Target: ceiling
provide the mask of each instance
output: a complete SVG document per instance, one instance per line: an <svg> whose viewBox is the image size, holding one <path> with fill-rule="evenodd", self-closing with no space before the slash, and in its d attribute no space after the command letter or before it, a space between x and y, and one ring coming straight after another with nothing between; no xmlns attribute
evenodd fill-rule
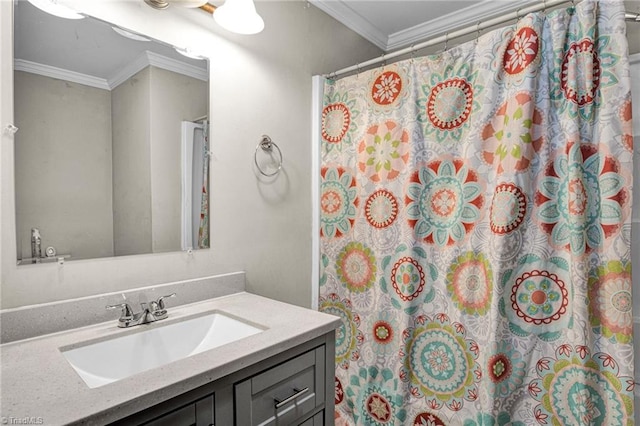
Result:
<svg viewBox="0 0 640 426"><path fill-rule="evenodd" d="M136 41L118 34L111 25L97 19L89 18L74 20L59 18L44 12L23 0L19 0L14 9L14 45L15 69L22 71L27 71L51 77L64 79L109 90L137 71L145 65L140 61L146 61L153 65L197 78L204 79L208 77L207 61L188 58L178 53L173 47L154 40Z"/></svg>
<svg viewBox="0 0 640 426"><path fill-rule="evenodd" d="M336 19L386 52L409 46L427 39L443 35L447 32L476 24L481 21L514 12L524 7L539 4L543 0L370 0L308 0L314 5ZM639 41L640 37L640 24L629 24L629 39L632 44L632 52L640 51ZM625 4L629 12L640 12L640 0L626 0Z"/></svg>

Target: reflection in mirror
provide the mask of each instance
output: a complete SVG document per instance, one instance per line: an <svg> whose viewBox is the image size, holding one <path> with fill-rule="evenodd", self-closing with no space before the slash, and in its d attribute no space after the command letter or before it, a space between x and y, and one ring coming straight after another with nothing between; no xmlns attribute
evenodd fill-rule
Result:
<svg viewBox="0 0 640 426"><path fill-rule="evenodd" d="M69 260L184 250L209 247L208 175L208 61L184 56L172 47L92 18L69 20L50 15L21 0L14 6L14 115L18 131L15 136L15 162L17 253L19 263L38 263L63 257Z"/></svg>

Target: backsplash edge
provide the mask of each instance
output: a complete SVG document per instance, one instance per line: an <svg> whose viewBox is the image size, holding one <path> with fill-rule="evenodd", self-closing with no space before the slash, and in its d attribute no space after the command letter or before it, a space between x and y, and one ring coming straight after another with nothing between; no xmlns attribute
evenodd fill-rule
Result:
<svg viewBox="0 0 640 426"><path fill-rule="evenodd" d="M169 310L172 306L177 306L228 295L245 291L245 271L231 273L166 283L85 297L54 302L0 310L0 344L11 342L76 328L111 320L118 321L119 311L106 311L106 305L122 303L126 300L136 312L140 310L140 303L150 301L175 292L177 296L166 302Z"/></svg>

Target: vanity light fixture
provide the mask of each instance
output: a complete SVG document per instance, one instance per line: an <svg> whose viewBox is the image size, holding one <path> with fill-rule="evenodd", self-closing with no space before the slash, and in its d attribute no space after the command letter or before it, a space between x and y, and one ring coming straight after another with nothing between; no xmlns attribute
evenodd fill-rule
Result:
<svg viewBox="0 0 640 426"><path fill-rule="evenodd" d="M212 14L216 22L221 26L227 30L234 33L246 35L256 34L260 32L264 29L264 22L262 18L256 11L255 5L253 0L226 0L222 6L217 7L202 0L144 0L145 3L154 8L162 10L168 8L170 4L174 3L184 7L194 8L198 7L208 13Z"/></svg>
<svg viewBox="0 0 640 426"><path fill-rule="evenodd" d="M62 4L60 4L59 0L28 0L32 5L45 12L55 16L67 19L82 19L86 17L76 12L72 9Z"/></svg>
<svg viewBox="0 0 640 426"><path fill-rule="evenodd" d="M259 33L264 29L264 22L262 18L256 11L253 0L225 0L223 5L215 9L213 16L216 22L224 28L234 33L247 35Z"/></svg>
<svg viewBox="0 0 640 426"><path fill-rule="evenodd" d="M198 8L204 6L207 2L207 0L169 0L172 4L176 4L183 7L190 8Z"/></svg>
<svg viewBox="0 0 640 426"><path fill-rule="evenodd" d="M162 10L167 8L171 4L176 4L183 7L190 8L196 8L204 6L207 2L207 0L144 0L146 4L156 9Z"/></svg>

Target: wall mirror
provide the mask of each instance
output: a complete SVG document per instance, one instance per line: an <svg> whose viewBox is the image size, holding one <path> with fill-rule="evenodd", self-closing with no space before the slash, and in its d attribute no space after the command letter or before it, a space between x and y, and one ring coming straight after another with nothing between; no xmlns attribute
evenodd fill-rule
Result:
<svg viewBox="0 0 640 426"><path fill-rule="evenodd" d="M19 130L15 135L16 224L18 264L28 264L52 261L82 259L209 248L208 167L208 124L209 82L208 61L184 51L93 18L65 19L45 13L25 0L19 0L14 7L14 121Z"/></svg>

